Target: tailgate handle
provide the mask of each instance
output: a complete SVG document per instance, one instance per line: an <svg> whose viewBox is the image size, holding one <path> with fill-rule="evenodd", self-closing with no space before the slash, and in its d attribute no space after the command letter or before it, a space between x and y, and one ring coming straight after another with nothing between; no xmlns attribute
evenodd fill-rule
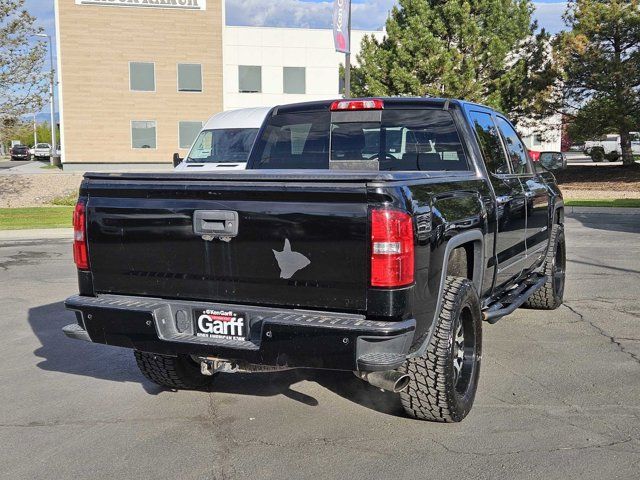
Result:
<svg viewBox="0 0 640 480"><path fill-rule="evenodd" d="M238 233L238 213L234 211L222 210L195 210L193 216L193 229L195 234L202 236L208 236L213 238L228 237L235 237Z"/></svg>

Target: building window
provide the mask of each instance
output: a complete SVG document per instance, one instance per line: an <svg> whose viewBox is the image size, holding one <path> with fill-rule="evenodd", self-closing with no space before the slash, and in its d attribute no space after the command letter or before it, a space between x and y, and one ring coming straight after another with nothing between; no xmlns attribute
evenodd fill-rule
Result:
<svg viewBox="0 0 640 480"><path fill-rule="evenodd" d="M535 146L541 146L543 142L542 135L540 134L534 134L533 136L533 140L532 145Z"/></svg>
<svg viewBox="0 0 640 480"><path fill-rule="evenodd" d="M283 92L286 94L306 94L306 73L304 67L283 67Z"/></svg>
<svg viewBox="0 0 640 480"><path fill-rule="evenodd" d="M193 142L199 133L202 128L202 122L192 121L179 121L179 148L184 149L190 148Z"/></svg>
<svg viewBox="0 0 640 480"><path fill-rule="evenodd" d="M342 71L339 71L339 78L338 85L339 95L344 95L345 89L345 79L343 73L342 75Z"/></svg>
<svg viewBox="0 0 640 480"><path fill-rule="evenodd" d="M178 91L183 92L202 92L202 68L200 64L178 64Z"/></svg>
<svg viewBox="0 0 640 480"><path fill-rule="evenodd" d="M130 78L130 91L155 91L155 67L154 63L144 62L129 62Z"/></svg>
<svg viewBox="0 0 640 480"><path fill-rule="evenodd" d="M245 66L241 65L238 67L239 79L239 92L244 93L259 93L262 91L261 70L261 66Z"/></svg>
<svg viewBox="0 0 640 480"><path fill-rule="evenodd" d="M131 121L131 130L132 148L136 149L140 148L145 149L145 148L156 149L156 121Z"/></svg>

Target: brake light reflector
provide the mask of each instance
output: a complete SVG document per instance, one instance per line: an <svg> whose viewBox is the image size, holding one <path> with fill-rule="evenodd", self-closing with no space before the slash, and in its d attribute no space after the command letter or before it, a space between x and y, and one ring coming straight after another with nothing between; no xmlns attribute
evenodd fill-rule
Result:
<svg viewBox="0 0 640 480"><path fill-rule="evenodd" d="M371 277L370 282L372 287L402 287L414 282L414 244L413 223L410 215L402 211L387 209L371 210Z"/></svg>
<svg viewBox="0 0 640 480"><path fill-rule="evenodd" d="M85 270L89 270L89 266L86 231L86 224L85 203L83 199L79 199L74 210L73 217L74 240L73 241L73 253L74 261L78 269Z"/></svg>
<svg viewBox="0 0 640 480"><path fill-rule="evenodd" d="M340 100L334 101L331 105L330 110L333 111L376 110L380 110L384 109L384 102L379 99L370 99L368 100Z"/></svg>

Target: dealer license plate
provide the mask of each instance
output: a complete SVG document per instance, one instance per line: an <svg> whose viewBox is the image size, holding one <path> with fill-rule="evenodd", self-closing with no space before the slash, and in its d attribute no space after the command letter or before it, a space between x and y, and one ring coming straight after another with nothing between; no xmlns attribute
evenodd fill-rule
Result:
<svg viewBox="0 0 640 480"><path fill-rule="evenodd" d="M221 309L194 309L193 312L195 323L195 335L199 337L210 338L240 340L245 340L247 336L248 324L246 317L244 313Z"/></svg>

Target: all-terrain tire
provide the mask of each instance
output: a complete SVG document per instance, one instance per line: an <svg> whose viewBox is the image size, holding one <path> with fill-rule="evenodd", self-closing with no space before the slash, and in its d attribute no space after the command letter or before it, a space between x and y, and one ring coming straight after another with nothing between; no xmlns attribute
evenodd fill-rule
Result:
<svg viewBox="0 0 640 480"><path fill-rule="evenodd" d="M605 160L605 154L604 150L600 147L596 147L594 148L593 148L590 154L592 161L597 163Z"/></svg>
<svg viewBox="0 0 640 480"><path fill-rule="evenodd" d="M184 389L188 390L205 388L211 384L213 377L202 375L198 366L190 357L182 355L176 357L137 351L134 351L135 358L138 366L143 375L156 384L174 389Z"/></svg>
<svg viewBox="0 0 640 480"><path fill-rule="evenodd" d="M466 278L447 276L444 289L441 309L434 331L424 354L407 360L400 370L410 375L410 384L400 395L402 404L406 413L413 418L441 422L458 422L465 418L473 405L479 377L481 355L482 319L478 295L472 283ZM463 345L463 358L460 357L460 345ZM459 342L461 325L463 341ZM461 366L459 371L455 365Z"/></svg>
<svg viewBox="0 0 640 480"><path fill-rule="evenodd" d="M542 271L547 277L546 283L525 302L524 306L528 308L543 310L553 310L558 308L563 304L563 299L565 280L566 254L566 248L563 224L554 224L551 231L550 244L543 264Z"/></svg>

